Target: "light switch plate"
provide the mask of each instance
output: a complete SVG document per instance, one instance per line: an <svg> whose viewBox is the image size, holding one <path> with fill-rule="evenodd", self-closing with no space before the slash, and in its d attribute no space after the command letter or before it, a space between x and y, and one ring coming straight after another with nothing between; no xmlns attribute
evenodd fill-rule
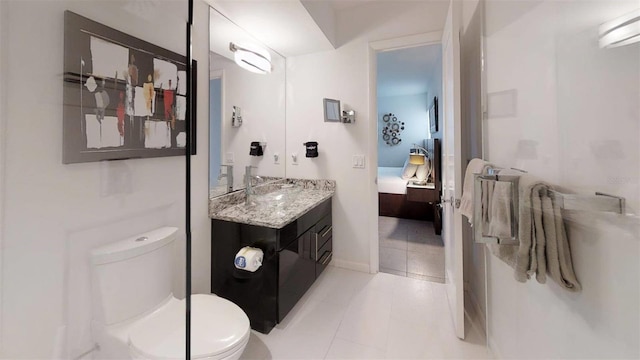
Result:
<svg viewBox="0 0 640 360"><path fill-rule="evenodd" d="M365 168L365 156L363 155L353 155L353 161L352 159L353 164L353 168Z"/></svg>
<svg viewBox="0 0 640 360"><path fill-rule="evenodd" d="M279 164L279 159L280 161L279 154L280 153L275 153L273 154L274 164Z"/></svg>
<svg viewBox="0 0 640 360"><path fill-rule="evenodd" d="M298 155L297 153L293 153L291 154L292 160L292 165L298 165Z"/></svg>
<svg viewBox="0 0 640 360"><path fill-rule="evenodd" d="M225 154L226 164L230 165L234 163L234 153L232 152L228 152Z"/></svg>

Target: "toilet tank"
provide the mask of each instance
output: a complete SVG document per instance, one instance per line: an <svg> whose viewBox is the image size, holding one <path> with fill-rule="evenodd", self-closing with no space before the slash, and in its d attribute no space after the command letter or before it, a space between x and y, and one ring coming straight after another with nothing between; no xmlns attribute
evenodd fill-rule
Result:
<svg viewBox="0 0 640 360"><path fill-rule="evenodd" d="M173 243L178 229L174 227L164 227L115 242L92 250L91 254L93 287L94 320L105 325L111 325L124 321L153 310L165 301L172 293L172 280L173 260L175 256Z"/></svg>

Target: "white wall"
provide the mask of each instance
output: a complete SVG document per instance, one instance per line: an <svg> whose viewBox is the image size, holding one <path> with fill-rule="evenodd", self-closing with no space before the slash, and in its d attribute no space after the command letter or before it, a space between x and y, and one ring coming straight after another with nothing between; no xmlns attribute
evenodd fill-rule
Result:
<svg viewBox="0 0 640 360"><path fill-rule="evenodd" d="M377 192L374 182L375 172L377 153L375 138L377 131L377 118L369 111L370 74L369 41L385 39L440 30L443 26L448 4L437 2L401 2L393 4L379 3L369 7L358 7L339 13L337 19L338 37L342 45L337 50L287 58L287 121L286 130L287 154L298 153L300 161L299 165L292 165L291 157L287 156L287 177L335 179L337 184L333 213L334 235L334 264L364 271L370 271L370 242L377 236L370 220L377 224L377 217L373 220L371 209L377 208ZM356 124L323 123L322 98L333 98L357 112ZM310 140L319 141L320 157L313 159L304 158L302 143ZM356 154L366 155L366 169L352 169L352 156Z"/></svg>
<svg viewBox="0 0 640 360"><path fill-rule="evenodd" d="M441 56L435 67L435 69L430 78L428 84L429 89L433 89L433 91L429 91L429 97L428 108L433 104L433 97L437 97L438 101L438 131L434 133L430 134L431 138L436 138L441 139L442 135L442 130L444 125L443 120L444 119L442 110L443 102L442 91L443 87L442 83L443 79L443 75L442 56Z"/></svg>
<svg viewBox="0 0 640 360"><path fill-rule="evenodd" d="M428 117L428 106L431 102L429 94L424 93L422 94L377 97L378 109L377 119L378 125L378 166L385 167L402 167L407 159L410 150L414 143L424 147L424 140L430 137ZM382 130L387 124L383 120L383 116L388 113L392 113L398 118L398 122L404 122L404 129L400 133L401 143L392 146L387 144L383 139Z"/></svg>
<svg viewBox="0 0 640 360"><path fill-rule="evenodd" d="M640 44L613 49L598 49L598 25L637 8L637 1L556 2L552 1L512 2L489 1L487 5L487 90L490 95L513 89L518 96L512 98L516 111L508 114L506 107L489 105L489 118L486 123L485 153L488 160L500 166L521 168L559 186L565 191L589 194L600 191L626 197L629 212L637 214L640 209L640 150L639 146ZM488 264L489 338L492 349L501 357L512 358L640 358L640 287L640 227L638 218L586 212L565 212L575 270L583 289L579 294L569 293L550 280L545 286L532 280L525 284L516 283L511 269L491 255Z"/></svg>
<svg viewBox="0 0 640 360"><path fill-rule="evenodd" d="M176 157L62 165L62 110L63 12L68 9L178 53L185 52L186 1L158 1L155 7L140 17L124 10L135 1L28 1L1 2L9 24L2 30L2 45L7 54L1 77L7 88L4 116L6 141L2 141L6 156L3 171L2 205L4 216L2 230L2 309L1 356L8 358L31 358L74 357L92 345L88 322L88 250L92 247L161 226L177 226L180 230L177 258L176 292L184 294L184 259L184 158ZM207 71L199 71L198 155L193 158L193 221L194 253L204 253L208 242L209 222L207 217L208 119L206 107L208 90ZM193 281L195 291L206 291L208 287L208 265L195 255ZM195 58L206 65L208 41L204 38L204 54L201 46L194 46ZM107 192L108 185L124 178L126 186ZM195 31L194 39L198 40L209 35ZM206 14L196 18L207 25Z"/></svg>

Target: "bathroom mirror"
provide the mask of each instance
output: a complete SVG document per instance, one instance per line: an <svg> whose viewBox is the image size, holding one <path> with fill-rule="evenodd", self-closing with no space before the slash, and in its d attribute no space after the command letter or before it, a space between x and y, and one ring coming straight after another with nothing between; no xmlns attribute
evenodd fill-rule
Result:
<svg viewBox="0 0 640 360"><path fill-rule="evenodd" d="M324 115L324 122L341 122L340 113L340 101L332 99L325 98L323 99Z"/></svg>
<svg viewBox="0 0 640 360"><path fill-rule="evenodd" d="M254 183L285 177L285 84L286 58L258 41L252 36L213 8L210 8L210 144L209 161L210 165L209 180L210 197L222 195L228 192L244 188L244 177L246 166L253 166ZM236 64L234 57L235 53L229 43L238 44L243 48L258 49L268 53L271 61L271 72L264 74L252 72ZM249 156L252 141L263 144L263 156Z"/></svg>

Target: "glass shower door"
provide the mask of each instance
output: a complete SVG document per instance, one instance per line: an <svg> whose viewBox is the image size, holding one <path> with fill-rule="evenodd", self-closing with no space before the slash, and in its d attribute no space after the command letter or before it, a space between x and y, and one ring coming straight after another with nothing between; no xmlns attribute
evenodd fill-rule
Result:
<svg viewBox="0 0 640 360"><path fill-rule="evenodd" d="M172 76L171 53L185 55L187 2L181 1L76 1L56 0L52 1L0 1L0 170L1 219L0 358L39 358L88 359L102 357L117 340L106 340L108 331L95 320L101 317L103 297L97 292L92 250L165 226L179 228L167 262L169 290L178 298L185 297L185 198L185 160L181 150L169 157L141 158L130 152L125 160L64 163L63 148L80 143L81 150L106 156L136 143L143 149L172 147L184 120L172 118L173 110L181 105L177 76ZM84 30L71 40L65 35L65 11L69 11L138 39L138 42L119 42L112 32L100 33ZM77 136L63 133L70 113L76 114ZM66 65L75 51L79 54L71 71ZM165 54L149 53L151 45L165 49ZM147 289L139 288L136 295L141 299ZM126 272L119 278L123 284L129 280ZM126 295L113 288L110 296ZM66 91L68 86L76 90L71 96Z"/></svg>

